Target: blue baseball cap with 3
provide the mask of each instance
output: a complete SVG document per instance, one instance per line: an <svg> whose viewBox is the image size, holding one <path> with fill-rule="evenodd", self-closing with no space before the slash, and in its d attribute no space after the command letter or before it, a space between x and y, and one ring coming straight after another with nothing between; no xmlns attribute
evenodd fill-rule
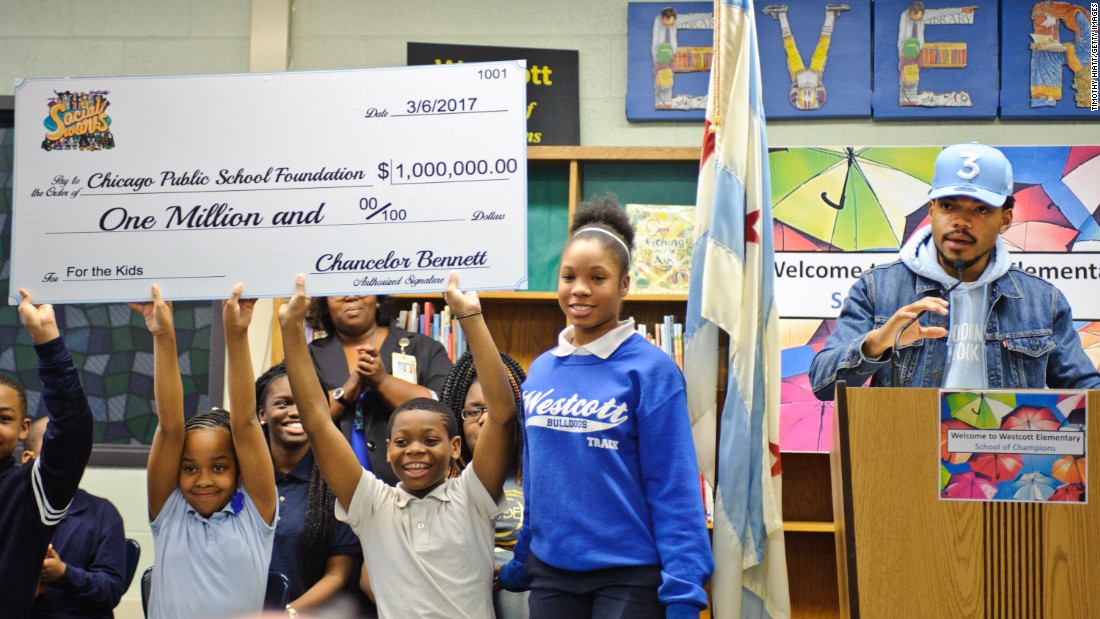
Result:
<svg viewBox="0 0 1100 619"><path fill-rule="evenodd" d="M958 144L946 147L936 158L934 174L929 194L930 200L951 196L968 196L995 207L1003 206L1007 197L1013 193L1013 176L1011 164L1000 150L974 142L966 144Z"/></svg>

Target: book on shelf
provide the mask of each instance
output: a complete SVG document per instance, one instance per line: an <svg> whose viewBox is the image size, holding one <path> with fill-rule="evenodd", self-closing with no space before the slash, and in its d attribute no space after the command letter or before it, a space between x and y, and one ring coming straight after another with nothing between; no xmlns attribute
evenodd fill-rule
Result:
<svg viewBox="0 0 1100 619"><path fill-rule="evenodd" d="M667 315L663 317L662 322L652 325L652 329L644 323L636 323L636 332L651 343L660 348L673 359L681 370L683 370L683 327L682 323L675 322L675 316Z"/></svg>
<svg viewBox="0 0 1100 619"><path fill-rule="evenodd" d="M694 227L695 206L640 204L627 204L624 208L635 230L633 265L631 271L631 292L650 294L686 294L688 290Z"/></svg>
<svg viewBox="0 0 1100 619"><path fill-rule="evenodd" d="M437 341L443 346L452 362L456 360L463 355L467 348L464 335L449 307L445 305L438 312L433 302L427 301L422 304L413 302L408 310L399 310L396 324L399 328L424 335Z"/></svg>
<svg viewBox="0 0 1100 619"><path fill-rule="evenodd" d="M922 48L920 54L920 66L925 67L958 68L967 67L967 44L962 42L928 42Z"/></svg>

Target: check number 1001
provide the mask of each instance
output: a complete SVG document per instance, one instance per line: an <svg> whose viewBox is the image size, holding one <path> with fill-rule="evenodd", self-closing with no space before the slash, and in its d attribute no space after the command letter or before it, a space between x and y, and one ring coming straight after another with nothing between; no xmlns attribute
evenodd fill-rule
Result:
<svg viewBox="0 0 1100 619"><path fill-rule="evenodd" d="M483 80L489 80L506 78L506 68L487 68L478 70L477 73L478 77Z"/></svg>

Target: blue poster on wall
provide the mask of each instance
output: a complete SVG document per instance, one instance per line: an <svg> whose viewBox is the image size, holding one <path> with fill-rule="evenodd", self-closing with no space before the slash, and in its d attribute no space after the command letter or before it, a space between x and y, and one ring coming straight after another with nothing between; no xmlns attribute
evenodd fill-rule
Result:
<svg viewBox="0 0 1100 619"><path fill-rule="evenodd" d="M879 0L875 2L874 31L874 117L878 119L956 118L995 117L998 105L998 3L978 0L932 0L924 3L905 0Z"/></svg>
<svg viewBox="0 0 1100 619"><path fill-rule="evenodd" d="M764 105L767 119L790 119L840 117L869 117L871 113L871 0L849 0L843 4L821 0L787 0L781 3L766 0L756 3L756 20L759 44Z"/></svg>
<svg viewBox="0 0 1100 619"><path fill-rule="evenodd" d="M704 120L713 46L713 2L676 2L670 3L628 3L628 63L626 113L628 121L700 121Z"/></svg>
<svg viewBox="0 0 1100 619"><path fill-rule="evenodd" d="M1002 6L1001 71L1001 116L1005 118L1062 118L1080 116L1100 117L1098 113L1094 58L1096 30L1090 24L1088 4L1095 7L1097 3L1069 2L1010 2Z"/></svg>

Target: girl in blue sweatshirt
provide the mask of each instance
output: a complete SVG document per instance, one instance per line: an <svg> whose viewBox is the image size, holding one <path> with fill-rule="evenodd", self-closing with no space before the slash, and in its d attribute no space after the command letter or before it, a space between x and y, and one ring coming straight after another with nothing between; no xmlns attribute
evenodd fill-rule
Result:
<svg viewBox="0 0 1100 619"><path fill-rule="evenodd" d="M559 334L558 345L535 360L523 385L525 516L514 560L500 570L500 583L512 590L530 587L530 617L696 617L708 605L704 587L713 569L686 400L684 377L670 357L635 333L634 319L618 319L628 290L633 233L629 220L612 196L579 206L561 260L558 288L559 305L571 324Z"/></svg>

